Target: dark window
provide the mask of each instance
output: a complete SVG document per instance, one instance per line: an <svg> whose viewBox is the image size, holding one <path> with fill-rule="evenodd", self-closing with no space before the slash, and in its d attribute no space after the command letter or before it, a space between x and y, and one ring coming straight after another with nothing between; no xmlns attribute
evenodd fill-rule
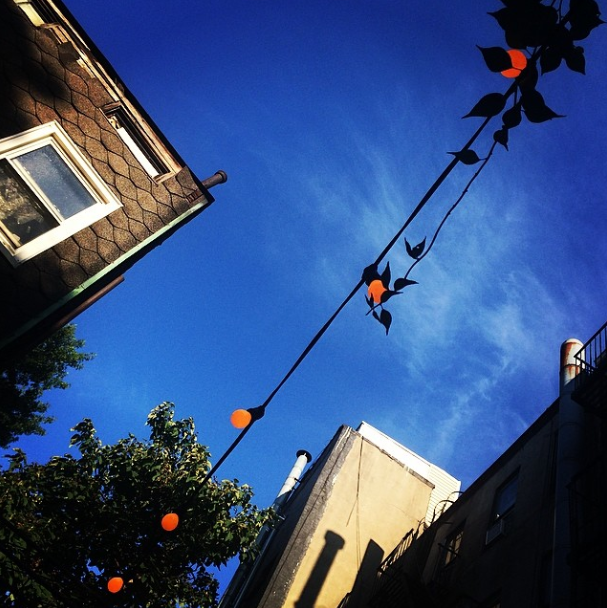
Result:
<svg viewBox="0 0 607 608"><path fill-rule="evenodd" d="M443 566L446 566L450 564L459 556L461 544L463 537L463 525L460 526L446 538L443 548L444 557L443 560Z"/></svg>
<svg viewBox="0 0 607 608"><path fill-rule="evenodd" d="M160 160L146 140L141 131L131 119L121 106L106 109L106 116L124 143L150 177L154 178L169 172L164 163Z"/></svg>
<svg viewBox="0 0 607 608"><path fill-rule="evenodd" d="M518 470L514 475L509 478L506 482L499 487L496 493L494 501L491 520L492 522L501 518L511 510L514 506L517 498L518 480Z"/></svg>

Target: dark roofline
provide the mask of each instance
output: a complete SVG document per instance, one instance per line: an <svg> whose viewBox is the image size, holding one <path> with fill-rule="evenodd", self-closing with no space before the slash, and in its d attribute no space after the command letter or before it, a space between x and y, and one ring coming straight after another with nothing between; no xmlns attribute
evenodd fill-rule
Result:
<svg viewBox="0 0 607 608"><path fill-rule="evenodd" d="M189 167L185 161L166 137L162 131L139 102L137 98L125 84L120 77L109 61L83 28L62 0L50 0L61 11L62 15L56 15L59 17L63 16L69 22L69 26L78 34L90 49L95 58L103 67L112 80L119 85L125 95L148 124L178 163L183 167ZM214 198L193 171L189 169L194 181L205 197L210 203L214 202ZM47 0L37 0L44 3L48 6Z"/></svg>
<svg viewBox="0 0 607 608"><path fill-rule="evenodd" d="M504 451L504 452L463 491L457 501L441 515L440 519L449 513L450 509L465 501L470 496L474 495L479 488L483 486L490 477L497 471L509 460L549 422L558 412L559 397Z"/></svg>

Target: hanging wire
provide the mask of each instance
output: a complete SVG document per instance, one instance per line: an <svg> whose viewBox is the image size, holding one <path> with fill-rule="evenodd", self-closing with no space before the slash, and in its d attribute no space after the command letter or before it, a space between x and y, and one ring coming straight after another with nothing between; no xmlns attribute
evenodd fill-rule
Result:
<svg viewBox="0 0 607 608"><path fill-rule="evenodd" d="M290 368L261 405L248 410L252 415L252 419L202 480L203 485L211 478L249 432L257 420L261 419L265 413L266 408L320 340L341 312L365 283L362 277L325 323L313 337ZM378 266L398 241L406 229L417 216L460 161L455 156L428 190L400 228L378 256L374 264ZM468 150L488 125L492 117L487 117L464 146L462 152ZM513 83L505 95L506 98L515 92L517 86ZM458 199L458 204L463 196ZM489 156L483 165L488 161Z"/></svg>

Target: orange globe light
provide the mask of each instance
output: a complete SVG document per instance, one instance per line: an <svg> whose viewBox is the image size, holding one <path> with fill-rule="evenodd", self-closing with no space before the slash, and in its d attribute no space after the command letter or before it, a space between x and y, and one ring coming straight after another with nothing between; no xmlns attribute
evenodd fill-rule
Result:
<svg viewBox="0 0 607 608"><path fill-rule="evenodd" d="M380 279L374 279L368 287L368 295L370 299L372 299L375 304L381 304L381 297L387 290Z"/></svg>
<svg viewBox="0 0 607 608"><path fill-rule="evenodd" d="M175 513L168 513L162 517L161 524L162 528L166 531L170 532L176 529L179 523L179 516Z"/></svg>
<svg viewBox="0 0 607 608"><path fill-rule="evenodd" d="M527 65L527 59L525 55L522 51L516 49L512 49L507 51L507 52L511 59L512 67L501 72L502 75L507 78L515 78L519 76L522 71Z"/></svg>
<svg viewBox="0 0 607 608"><path fill-rule="evenodd" d="M113 577L108 580L107 585L108 591L112 593L116 593L120 591L123 587L124 583L123 579L120 577Z"/></svg>
<svg viewBox="0 0 607 608"><path fill-rule="evenodd" d="M242 429L246 427L251 423L252 417L251 413L247 410L243 409L236 409L232 414L230 418L231 423L234 427L238 429Z"/></svg>

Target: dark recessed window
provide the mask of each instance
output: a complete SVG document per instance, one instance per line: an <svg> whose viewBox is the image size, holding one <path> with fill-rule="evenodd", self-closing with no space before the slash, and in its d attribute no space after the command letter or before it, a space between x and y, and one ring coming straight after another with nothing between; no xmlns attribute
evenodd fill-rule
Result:
<svg viewBox="0 0 607 608"><path fill-rule="evenodd" d="M505 483L500 486L496 492L493 507L491 521L494 521L506 515L514 506L516 502L518 486L518 471L508 479Z"/></svg>
<svg viewBox="0 0 607 608"><path fill-rule="evenodd" d="M463 537L463 531L464 533L463 525L460 525L455 531L447 536L443 549L443 565L446 566L452 563L459 556L461 544Z"/></svg>
<svg viewBox="0 0 607 608"><path fill-rule="evenodd" d="M167 167L153 150L139 129L124 110L121 106L106 110L106 116L124 143L126 145L142 167L150 177L154 178L164 174L169 171Z"/></svg>

